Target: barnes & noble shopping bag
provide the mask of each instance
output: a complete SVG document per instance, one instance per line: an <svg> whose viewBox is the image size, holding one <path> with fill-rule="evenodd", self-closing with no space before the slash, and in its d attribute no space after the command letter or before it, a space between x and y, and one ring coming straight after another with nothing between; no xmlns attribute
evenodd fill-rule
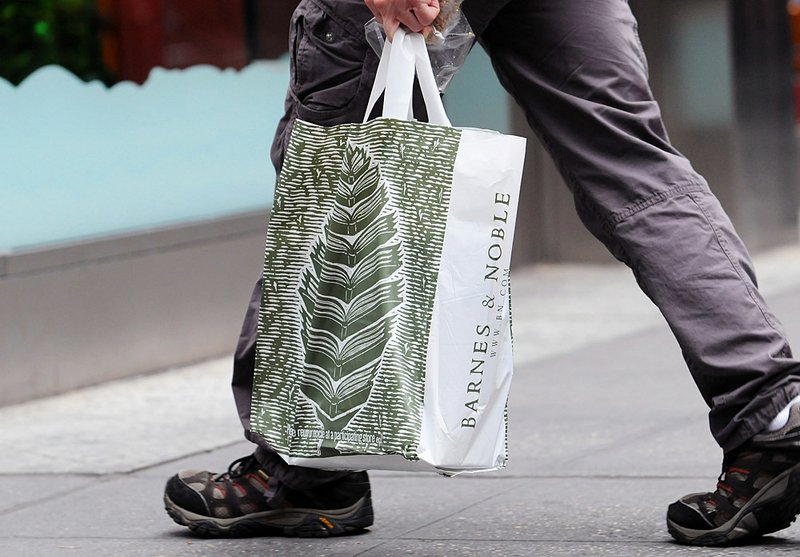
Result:
<svg viewBox="0 0 800 557"><path fill-rule="evenodd" d="M290 464L329 469L371 469L434 470L449 474L500 468L506 461L506 405L512 373L509 291L509 265L525 147L524 139L485 130L452 128L436 89L422 36L400 32L383 52L367 115L385 87L383 116L369 122L323 127L301 121L296 122L280 176L268 230L252 404L251 428ZM422 87L430 124L409 119L415 70Z"/></svg>

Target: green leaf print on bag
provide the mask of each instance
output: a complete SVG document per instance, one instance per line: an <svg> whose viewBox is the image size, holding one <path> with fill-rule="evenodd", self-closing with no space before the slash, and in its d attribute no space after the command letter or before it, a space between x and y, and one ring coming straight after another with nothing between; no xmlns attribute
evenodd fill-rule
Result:
<svg viewBox="0 0 800 557"><path fill-rule="evenodd" d="M378 167L366 148L347 142L337 182L334 205L310 251L310 262L301 275L299 290L301 301L301 337L305 352L304 371L299 389L310 402L325 431L341 431L368 401L395 321L396 309L403 301L402 257L396 213L389 203L389 194ZM326 441L322 446L335 447L336 442Z"/></svg>

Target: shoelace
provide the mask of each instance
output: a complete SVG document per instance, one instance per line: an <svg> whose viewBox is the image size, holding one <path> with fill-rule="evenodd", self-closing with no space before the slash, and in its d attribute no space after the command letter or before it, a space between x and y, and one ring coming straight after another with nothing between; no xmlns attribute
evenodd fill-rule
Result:
<svg viewBox="0 0 800 557"><path fill-rule="evenodd" d="M729 460L728 455L723 456L722 469L717 479L717 484L715 493L722 495L720 492L723 489L727 491L731 489L724 481L729 462L727 461Z"/></svg>
<svg viewBox="0 0 800 557"><path fill-rule="evenodd" d="M234 479L238 478L246 474L253 466L256 461L254 454L252 454L235 460L229 465L228 470L214 477L214 481L221 481L227 478Z"/></svg>
<svg viewBox="0 0 800 557"><path fill-rule="evenodd" d="M745 501L749 499L749 495L744 496L740 493L738 499L735 497L736 493L734 488L730 483L731 479L736 483L740 483L746 481L748 476L751 474L751 470L740 467L732 466L733 462L724 456L723 460L722 471L718 477L717 485L714 494L725 499L735 505L735 499Z"/></svg>

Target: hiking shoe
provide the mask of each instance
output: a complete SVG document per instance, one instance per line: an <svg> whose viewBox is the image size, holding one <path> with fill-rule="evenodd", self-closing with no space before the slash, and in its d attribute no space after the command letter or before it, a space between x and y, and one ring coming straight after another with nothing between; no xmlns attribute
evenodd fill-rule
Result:
<svg viewBox="0 0 800 557"><path fill-rule="evenodd" d="M703 546L720 546L746 542L791 526L800 511L800 403L791 409L789 422L779 431L757 435L742 448L726 456L723 462L723 469L714 492L689 494L669 506L667 514L668 531L679 543Z"/></svg>
<svg viewBox="0 0 800 557"><path fill-rule="evenodd" d="M325 537L352 533L368 527L373 523L370 487L366 472L356 472L307 491L293 490L272 480L253 455L233 461L227 472L217 475L210 472L193 470L182 471L168 480L165 490L164 501L167 513L177 523L204 537L233 537L263 535L277 535L307 537Z"/></svg>

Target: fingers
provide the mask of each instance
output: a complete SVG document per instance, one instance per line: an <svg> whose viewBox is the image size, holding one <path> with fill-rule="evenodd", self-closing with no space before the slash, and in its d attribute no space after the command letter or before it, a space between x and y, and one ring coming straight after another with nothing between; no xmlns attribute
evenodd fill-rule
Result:
<svg viewBox="0 0 800 557"><path fill-rule="evenodd" d="M365 0L365 3L375 16L376 20L383 25L388 37L392 40L397 29L401 25L413 32L430 33L431 25L439 13L439 0Z"/></svg>
<svg viewBox="0 0 800 557"><path fill-rule="evenodd" d="M368 8L373 14L376 19L379 23L383 23L382 19L382 15L375 5L374 0L363 0Z"/></svg>
<svg viewBox="0 0 800 557"><path fill-rule="evenodd" d="M439 14L440 9L438 0L422 0L414 3L415 4L411 11L420 25L420 30L425 27L430 27L433 22Z"/></svg>

